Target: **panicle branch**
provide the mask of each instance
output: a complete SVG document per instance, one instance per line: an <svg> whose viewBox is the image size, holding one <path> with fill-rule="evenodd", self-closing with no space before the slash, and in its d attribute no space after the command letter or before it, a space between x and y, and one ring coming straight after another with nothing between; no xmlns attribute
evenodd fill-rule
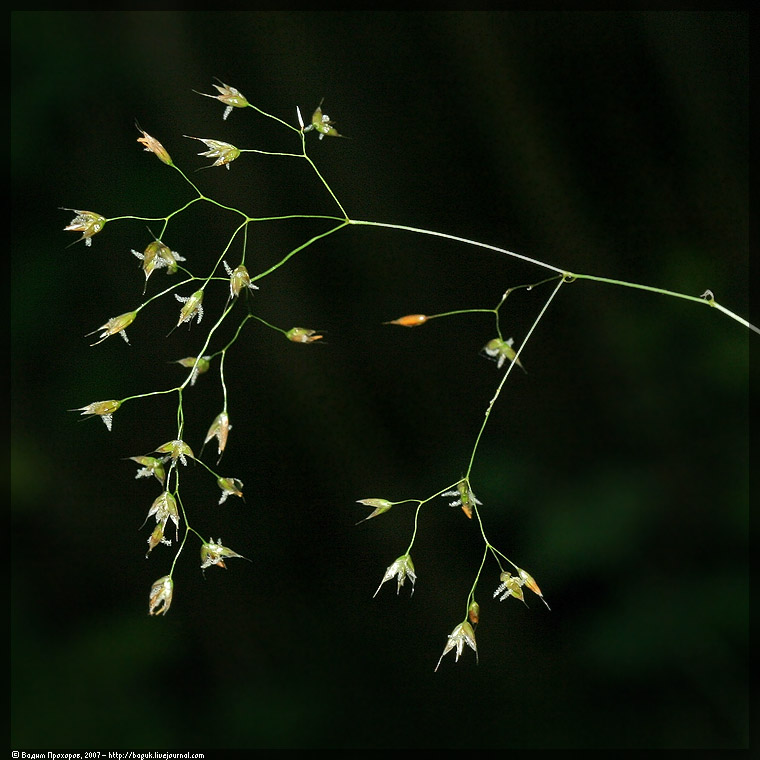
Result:
<svg viewBox="0 0 760 760"><path fill-rule="evenodd" d="M239 420L234 395L229 394L225 377L225 357L243 338L243 326L249 323L275 330L292 343L307 346L324 339L319 329L296 326L288 329L271 324L257 313L258 300L268 294L259 284L310 246L355 224L390 229L451 241L526 262L546 271L539 281L507 287L496 306L462 307L431 315L414 310L383 323L408 328L427 326L414 337L435 329L447 319L489 314L493 323L476 345L465 349L494 363L482 371L495 373L495 391L488 402L465 467L458 466L455 479L429 497L394 500L376 497L359 499L358 503L373 510L356 524L391 514L402 515L405 505L414 505L412 536L406 548L384 571L373 597L377 597L384 585L395 581L397 596L407 582L412 595L419 575L411 558L422 508L460 507L464 520L445 509L439 510L440 520L456 523L456 530L478 529L484 550L468 594L463 619L450 631L435 670L452 650L456 662L468 647L479 657L475 634L483 610L474 597L489 558L495 562L493 599L504 601L512 597L526 604L525 588L550 608L533 576L510 560L487 537L483 520L484 504L476 497L472 484L476 455L493 410L515 365L528 375L522 357L528 342L563 285L582 279L650 291L709 305L757 333L759 329L716 302L710 290L698 297L593 275L573 273L531 257L474 240L404 225L351 219L307 150L307 136L344 138L319 102L307 123L296 106L297 126L253 106L237 88L217 80L216 93L197 93L222 103L224 122L235 109L249 109L291 130L300 150L289 153L235 145L215 137L184 137L201 142L207 148L197 155L214 161L206 167L227 167L244 153L305 159L313 172L314 179L336 204L341 216L297 214L261 218L206 196L174 162L165 146L135 123L140 135L136 141L162 163L176 170L192 197L166 216L151 218L163 222L159 236L130 250L141 261L137 293L142 286L143 301L137 308L110 318L88 335L98 334L93 347L118 334L127 344L123 351L133 350L126 333L142 310L171 294L182 305L175 322L161 326L157 319L144 314L136 324L151 341L194 322L192 337L204 329L193 354L172 362L190 371L178 387L89 403L73 410L87 417L99 417L111 432L115 412L126 402L152 396L176 398L176 428L167 431L145 430L156 440L166 441L156 447L147 442L143 453L126 457L139 466L134 478L157 488L142 526L153 518L146 557L159 556L173 546L169 571L154 582L149 591L148 611L151 616L167 615L173 601L175 567L188 539L198 540L201 572L214 567L226 569L229 558L247 558L215 539L206 540L192 525L203 498L195 494L187 495L180 473L192 465L204 469L215 483L212 512L232 498L232 505L244 504L242 479L216 470L230 442L231 419ZM170 242L178 217L198 203L206 203L220 212L237 214L239 224L211 258L205 274L194 274L182 266L188 259L172 249ZM275 263L262 266L258 251L248 249L248 227L274 218L324 220L331 226L275 257ZM217 384L222 402L203 418L212 419L196 457L188 438L184 420L198 382ZM76 214L63 231L78 233L88 249L108 224L138 219L130 216L108 218L90 210L63 209ZM532 325L524 336L516 338L519 329L505 329L507 304L534 314ZM188 278L146 297L152 274L161 268L172 276L181 268ZM508 298L517 291L524 295L550 283L554 285L538 305L527 298ZM237 318L231 341L219 346L221 325ZM215 440L217 460L213 465L204 460L204 447ZM195 267L202 266L207 251L185 251ZM206 309L217 316L200 327ZM183 296L174 289L193 285ZM234 269L227 260L240 262ZM298 352L318 349L292 348Z"/></svg>

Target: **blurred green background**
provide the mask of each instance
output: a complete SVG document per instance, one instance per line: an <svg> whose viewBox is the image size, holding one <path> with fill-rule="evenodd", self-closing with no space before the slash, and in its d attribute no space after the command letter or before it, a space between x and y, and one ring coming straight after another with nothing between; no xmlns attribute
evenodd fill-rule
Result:
<svg viewBox="0 0 760 760"><path fill-rule="evenodd" d="M699 295L708 287L727 308L748 317L748 14L735 12L535 12L15 11L11 13L11 291L12 748L333 748L743 748L749 743L748 614L749 350L756 337L714 310L681 300L583 281L563 288L522 354L529 374L512 373L480 445L472 479L491 542L535 576L550 604L494 601L499 571L489 560L480 585L479 665L469 650L432 672L450 632L461 619L483 549L476 525L442 502L423 511L412 555L419 575L413 597L388 585L372 599L385 568L406 550L414 522L410 507L355 526L368 511L353 502L363 497L425 498L461 476L500 372L477 352L495 333L487 313L437 320L413 331L381 324L405 313L494 307L507 287L538 281L545 270L488 251L398 231L354 227L313 247L258 284L256 312L276 325L316 327L327 337L319 345L297 346L250 322L225 364L233 429L221 469L245 481L246 500L216 505L215 487L197 466L183 473L182 492L195 527L251 558L200 574L194 543L178 562L174 603L165 619L147 616L148 588L170 568L172 552L163 546L144 559L148 528L139 529L158 490L126 460L174 437L175 397L162 396L123 406L112 429L68 411L92 401L173 387L185 375L168 360L194 353L222 303L207 302L207 323L167 334L179 307L164 300L140 314L127 345L116 337L92 349L84 334L142 302L143 277L130 248L142 250L151 238L144 221L113 222L88 248L63 231L77 207L110 216L164 216L192 197L178 176L137 145L136 119L208 195L253 215L336 212L304 161L247 154L225 170L206 168L191 134L264 150L297 150L290 133L247 109L222 120L222 105L192 92L213 93L214 76L240 89L251 103L291 123L320 103L348 140L311 140L311 155L351 217L427 228L504 247L560 267ZM173 221L164 239L200 275L217 258L235 225L235 216L197 207ZM261 272L325 225L297 222L256 224L250 229L248 269ZM217 373L209 372L186 397L187 440L197 449L222 400ZM522 341L549 290L513 294L502 310L504 333ZM147 290L156 293L167 275L156 273Z"/></svg>

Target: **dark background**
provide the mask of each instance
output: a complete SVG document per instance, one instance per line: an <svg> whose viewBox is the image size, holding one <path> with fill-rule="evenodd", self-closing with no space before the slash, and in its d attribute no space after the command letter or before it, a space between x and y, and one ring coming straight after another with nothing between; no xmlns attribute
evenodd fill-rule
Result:
<svg viewBox="0 0 760 760"><path fill-rule="evenodd" d="M34 11L11 13L11 237L12 748L738 748L748 746L748 421L749 347L757 337L714 310L678 299L584 281L563 288L522 355L529 374L513 373L489 421L472 475L492 544L535 575L552 607L491 600L499 570L489 560L477 592L479 665L470 650L433 670L449 633L460 620L483 550L476 524L440 500L423 511L412 555L419 576L413 598L388 584L372 599L385 568L409 545L414 512L404 506L356 528L362 497L425 498L461 476L500 372L477 352L495 333L487 313L437 320L413 331L381 324L405 313L494 307L507 287L541 280L545 270L481 249L393 230L351 228L316 245L258 284L256 313L285 329L298 324L325 332L323 343L300 347L250 322L226 361L232 431L221 469L245 481L246 500L216 505L216 488L199 466L183 471L182 492L193 526L251 558L200 574L194 543L178 562L174 603L165 619L147 616L148 588L170 569L172 551L162 546L144 560L148 528L138 530L158 489L125 460L175 436L176 395L134 401L116 413L113 432L68 410L94 401L173 387L185 375L167 360L193 354L224 299L208 300L206 322L166 335L179 308L165 299L143 311L124 344L117 336L92 349L84 334L142 301L142 274L130 251L151 241L144 221L113 222L87 248L63 231L76 207L111 216L164 216L192 197L179 177L136 144L136 118L211 197L257 215L336 212L305 162L247 154L230 167L204 170L192 134L265 150L298 150L290 133L248 109L221 121L223 106L192 91L213 93L214 76L240 89L250 102L291 123L321 102L347 140L310 140L310 154L352 218L411 225L479 240L565 268L699 295L708 287L727 308L748 317L748 14L741 13ZM165 239L198 275L215 261L236 223L234 216L198 206L173 220ZM250 227L248 269L261 272L325 224L268 222ZM197 449L222 400L214 370L184 396L188 441ZM545 287L513 295L502 310L505 333L521 341L549 292ZM168 282L160 271L149 282L149 294Z"/></svg>

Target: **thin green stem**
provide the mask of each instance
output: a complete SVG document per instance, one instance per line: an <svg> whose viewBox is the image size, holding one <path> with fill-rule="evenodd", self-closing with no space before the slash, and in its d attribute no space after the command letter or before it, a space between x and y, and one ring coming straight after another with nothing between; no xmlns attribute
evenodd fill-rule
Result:
<svg viewBox="0 0 760 760"><path fill-rule="evenodd" d="M172 577L179 557L183 550L190 530L191 529L187 519L186 512L179 493L174 494L179 504L185 523L185 532L177 551L173 559L169 575L169 577Z"/></svg>
<svg viewBox="0 0 760 760"><path fill-rule="evenodd" d="M282 152L272 151L268 151L257 149L240 149L240 153L253 153L261 155L273 156L282 157L286 157L303 158L303 154L295 153Z"/></svg>
<svg viewBox="0 0 760 760"><path fill-rule="evenodd" d="M515 564L512 560L499 550L492 546L490 548L499 565L500 569L502 569L502 566L499 557L503 558L507 562L516 570L519 572L521 568Z"/></svg>
<svg viewBox="0 0 760 760"><path fill-rule="evenodd" d="M170 292L185 285L200 279L191 275L188 279L175 283L150 297L139 306L135 311L139 313L139 312L153 301L158 299Z"/></svg>
<svg viewBox="0 0 760 760"><path fill-rule="evenodd" d="M247 217L247 222L278 221L293 219L321 219L345 223L345 219L331 215L307 214L290 214L286 215L265 217Z"/></svg>
<svg viewBox="0 0 760 760"><path fill-rule="evenodd" d="M410 555L413 545L415 541L418 528L418 524L420 512L422 507L422 501L417 507L415 511L413 530L411 538L407 548L404 555Z"/></svg>
<svg viewBox="0 0 760 760"><path fill-rule="evenodd" d="M317 241L322 239L332 234L345 227L349 222L345 221L337 226L323 233L314 236L299 246L292 250L282 259L268 269L256 275L251 277L251 282L253 282L267 276L277 270L296 254L305 249Z"/></svg>
<svg viewBox="0 0 760 760"><path fill-rule="evenodd" d="M490 547L488 543L486 542L480 564L474 580L467 598L467 607L466 618L469 614L469 610L471 601L474 601L475 590L479 582L481 574L487 558Z"/></svg>
<svg viewBox="0 0 760 760"><path fill-rule="evenodd" d="M152 391L144 393L128 396L120 400L122 405L128 401L151 397L157 395L163 395L171 393L177 392L181 389L179 387L176 387L169 389Z"/></svg>
<svg viewBox="0 0 760 760"><path fill-rule="evenodd" d="M214 276L214 272L216 272L233 243L239 232L242 230L244 231L244 248L247 237L247 229L248 221L246 220L239 225L234 231L228 240L226 245L220 254L211 272L205 280L201 289L204 289L206 285Z"/></svg>
<svg viewBox="0 0 760 760"><path fill-rule="evenodd" d="M243 327L248 320L252 318L256 318L255 315L248 313L242 320L238 326L233 336L230 340L224 347L220 352L225 352L236 342Z"/></svg>
<svg viewBox="0 0 760 760"><path fill-rule="evenodd" d="M427 316L426 321L429 321L436 318L452 316L461 314L480 313L489 313L493 314L497 313L497 309L479 308L474 308L470 309L466 309L454 310L447 312Z"/></svg>
<svg viewBox="0 0 760 760"><path fill-rule="evenodd" d="M205 338L202 348L198 353L198 358L204 355L210 343L212 338L216 331L221 325L234 306L234 302L230 302L229 301L221 315L210 329ZM180 387L180 391L185 388L192 382L193 377L193 373L192 371Z"/></svg>
<svg viewBox="0 0 760 760"><path fill-rule="evenodd" d="M227 414L228 406L228 394L224 371L224 366L226 355L226 348L221 354L219 370L220 380L223 393L223 412Z"/></svg>
<svg viewBox="0 0 760 760"><path fill-rule="evenodd" d="M354 225L373 226L399 230L437 237L486 249L528 262L546 269L549 269L563 275L565 274L564 270L518 253L470 239L439 232L403 225L360 220L348 220L347 223Z"/></svg>
<svg viewBox="0 0 760 760"><path fill-rule="evenodd" d="M266 112L254 105L248 102L248 106L262 115L296 132L302 132L298 128L292 125L280 118Z"/></svg>
<svg viewBox="0 0 760 760"><path fill-rule="evenodd" d="M251 318L255 319L271 329L276 331L282 334L287 336L287 331L274 325L273 325L257 315L253 314L249 314L247 318Z"/></svg>
<svg viewBox="0 0 760 760"><path fill-rule="evenodd" d="M476 454L480 441L489 419L492 410L510 373L517 364L519 357L535 329L562 285L566 281L564 276L559 281L534 321L525 338L516 352L514 359L510 363L494 395L490 401L480 428L475 441L471 454L465 478L469 480Z"/></svg>
<svg viewBox="0 0 760 760"><path fill-rule="evenodd" d="M310 157L306 153L304 148L304 157L308 162L324 186L339 208L346 222L349 223L349 218L342 205L335 194L318 169Z"/></svg>
<svg viewBox="0 0 760 760"><path fill-rule="evenodd" d="M652 286L592 275L573 273L568 272L566 280L570 281L574 279L582 279L604 283L656 293L663 295L682 299L712 307L723 313L754 332L760 333L760 329L730 310L715 301L712 293L709 289L701 296L695 296Z"/></svg>

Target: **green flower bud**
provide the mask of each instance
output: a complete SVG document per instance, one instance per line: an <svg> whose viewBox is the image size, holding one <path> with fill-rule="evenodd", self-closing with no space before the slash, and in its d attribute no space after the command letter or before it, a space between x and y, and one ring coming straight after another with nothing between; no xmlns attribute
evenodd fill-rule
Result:
<svg viewBox="0 0 760 760"><path fill-rule="evenodd" d="M150 242L143 253L132 249L132 253L137 257L143 261L143 269L145 276L146 282L154 270L163 268L167 268L167 274L174 274L177 270L179 261L185 261L185 258L181 256L176 252L170 250L170 248L160 241L156 241Z"/></svg>
<svg viewBox="0 0 760 760"><path fill-rule="evenodd" d="M179 319L176 326L178 326L184 322L190 322L196 317L199 324L202 319L203 313L202 299L203 301L203 289L194 292L190 297L185 297L175 294L175 298L180 302L185 303L181 310Z"/></svg>
<svg viewBox="0 0 760 760"><path fill-rule="evenodd" d="M499 601L503 601L510 596L514 597L525 603L524 598L524 594L522 588L524 581L520 578L513 576L508 572L501 572L500 577L501 583L493 594L494 598L500 594Z"/></svg>
<svg viewBox="0 0 760 760"><path fill-rule="evenodd" d="M245 558L241 555L222 545L220 538L215 542L211 538L209 543L204 543L201 548L200 552L201 556L201 569L204 570L213 565L225 568L224 558Z"/></svg>
<svg viewBox="0 0 760 760"><path fill-rule="evenodd" d="M164 453L169 455L171 459L176 461L178 458L183 465L187 465L186 457L195 458L192 449L183 441L178 439L167 442L159 447L155 451L158 453Z"/></svg>
<svg viewBox="0 0 760 760"><path fill-rule="evenodd" d="M475 651L477 660L477 646L473 629L470 623L466 621L456 626L452 633L448 635L447 643L435 669L436 672L444 656L453 649L456 649L455 661L457 661L461 655L465 644Z"/></svg>
<svg viewBox="0 0 760 760"><path fill-rule="evenodd" d="M146 522L153 515L157 523L165 526L169 520L174 522L178 537L179 515L176 499L169 491L164 491L153 502L146 518Z"/></svg>
<svg viewBox="0 0 760 760"><path fill-rule="evenodd" d="M74 211L77 215L68 226L64 227L64 231L69 231L82 232L82 237L78 240L84 240L86 246L91 246L91 238L96 234L102 230L107 221L103 216L89 211L70 209L63 210Z"/></svg>
<svg viewBox="0 0 760 760"><path fill-rule="evenodd" d="M501 368L506 360L514 362L525 371L523 366L519 359L513 345L514 342L512 338L505 341L499 338L494 338L485 345L482 350L487 356L497 362L497 367Z"/></svg>
<svg viewBox="0 0 760 760"><path fill-rule="evenodd" d="M171 158L166 150L159 141L147 133L138 126L138 130L142 133L142 137L138 138L137 141L145 146L145 151L154 153L161 161L167 165L174 165Z"/></svg>
<svg viewBox="0 0 760 760"><path fill-rule="evenodd" d="M290 340L299 343L307 343L316 341L322 339L323 335L315 335L316 331L314 330L299 327L295 327L286 332L286 337Z"/></svg>
<svg viewBox="0 0 760 760"><path fill-rule="evenodd" d="M125 313L109 319L104 325L86 335L91 335L99 331L102 331L99 336L99 340L92 344L93 346L102 342L109 337L119 333L125 342L129 343L125 330L133 322L137 315L137 310Z"/></svg>
<svg viewBox="0 0 760 760"><path fill-rule="evenodd" d="M325 114L323 114L320 104L313 113L311 118L311 122L303 131L307 131L316 130L319 134L320 141L326 136L335 137L342 137L333 126L333 121Z"/></svg>
<svg viewBox="0 0 760 760"><path fill-rule="evenodd" d="M230 276L230 298L236 298L244 288L255 290L259 288L251 282L249 273L244 265L240 265L233 271L225 260L223 263L228 275Z"/></svg>
<svg viewBox="0 0 760 760"><path fill-rule="evenodd" d="M358 500L357 503L364 504L362 505L373 507L374 511L368 516L360 520L358 524L384 513L388 511L393 505L390 501L378 498L369 498L367 499Z"/></svg>
<svg viewBox="0 0 760 760"><path fill-rule="evenodd" d="M241 151L233 145L221 141L205 138L198 138L185 135L185 137L203 142L210 150L197 154L204 157L214 158L217 160L210 166L225 166L229 169L229 164L239 156Z"/></svg>
<svg viewBox="0 0 760 760"><path fill-rule="evenodd" d="M129 458L142 466L135 476L136 479L155 476L163 486L165 479L165 470L163 464L163 460L154 457L146 456L137 456Z"/></svg>
<svg viewBox="0 0 760 760"><path fill-rule="evenodd" d="M377 590L373 596L376 596L383 584L395 577L397 580L397 595L408 577L412 586L412 592L413 594L416 578L415 569L409 554L405 554L395 560L393 564L387 568L382 580Z"/></svg>
<svg viewBox="0 0 760 760"><path fill-rule="evenodd" d="M243 483L239 479L228 477L218 477L217 482L222 492L219 502L220 505L226 500L228 496L233 495L243 498L242 487L243 489Z"/></svg>
<svg viewBox="0 0 760 760"><path fill-rule="evenodd" d="M117 400L109 400L105 401L93 402L83 407L71 410L74 411L81 411L82 415L91 416L100 416L109 431L112 429L112 417L114 412L120 408L122 402Z"/></svg>
<svg viewBox="0 0 760 760"><path fill-rule="evenodd" d="M214 95L203 93L196 93L204 96L217 99L223 103L226 107L222 118L226 120L234 108L243 108L249 105L247 99L235 88L220 82L219 85L213 85L218 91L219 95Z"/></svg>
<svg viewBox="0 0 760 760"><path fill-rule="evenodd" d="M176 361L179 364L192 370L190 384L194 385L199 375L205 373L210 367L209 357L187 357Z"/></svg>

